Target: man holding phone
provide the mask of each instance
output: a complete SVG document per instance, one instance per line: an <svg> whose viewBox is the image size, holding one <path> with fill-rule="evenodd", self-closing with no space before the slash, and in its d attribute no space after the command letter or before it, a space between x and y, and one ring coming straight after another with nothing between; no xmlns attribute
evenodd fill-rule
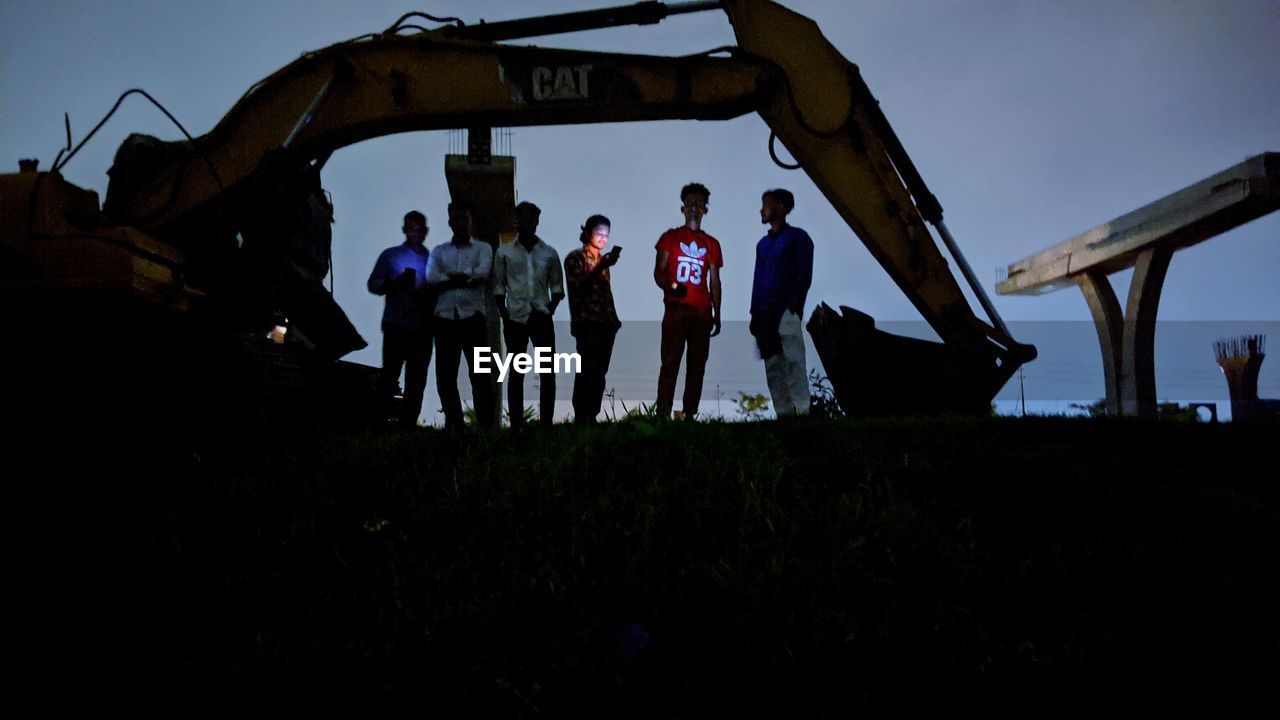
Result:
<svg viewBox="0 0 1280 720"><path fill-rule="evenodd" d="M564 261L571 320L571 331L576 340L577 352L581 359L581 371L575 380L572 399L576 424L593 424L600 410L614 343L620 324L612 295L610 270L620 259L621 247L615 245L609 253L601 252L610 241L611 221L605 216L595 213L582 225L580 237L581 249L570 252Z"/></svg>
<svg viewBox="0 0 1280 720"><path fill-rule="evenodd" d="M688 356L683 407L684 418L692 420L697 414L701 397L705 367L709 354L710 338L719 334L721 327L721 294L720 273L723 263L720 243L701 229L701 221L708 211L710 191L701 183L690 183L681 189L681 211L685 220L684 225L666 231L657 242L654 278L664 295L664 317L662 323L657 410L660 415L667 416L671 413L680 363L687 345Z"/></svg>
<svg viewBox="0 0 1280 720"><path fill-rule="evenodd" d="M432 349L432 296L425 286L429 253L424 244L429 228L424 214L414 209L404 216L402 229L406 242L385 250L381 253L367 282L368 291L386 297L381 327L383 332L382 367L379 379L379 397L384 417L388 416L402 368L405 376L405 389L398 419L402 425L415 426L421 410Z"/></svg>

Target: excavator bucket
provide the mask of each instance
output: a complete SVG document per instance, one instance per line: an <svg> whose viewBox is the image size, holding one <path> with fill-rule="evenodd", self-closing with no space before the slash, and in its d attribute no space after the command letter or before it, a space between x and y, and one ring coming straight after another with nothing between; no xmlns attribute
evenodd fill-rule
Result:
<svg viewBox="0 0 1280 720"><path fill-rule="evenodd" d="M990 400L1009 378L1016 366L1001 362L992 350L982 345L945 344L895 335L876 329L873 317L844 306L837 312L824 303L813 312L807 326L841 408L850 416L949 414L984 415L990 413Z"/></svg>

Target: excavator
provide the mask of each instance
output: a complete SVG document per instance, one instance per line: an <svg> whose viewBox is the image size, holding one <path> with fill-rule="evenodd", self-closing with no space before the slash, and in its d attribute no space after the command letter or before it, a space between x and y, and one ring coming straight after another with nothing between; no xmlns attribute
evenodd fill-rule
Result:
<svg viewBox="0 0 1280 720"><path fill-rule="evenodd" d="M47 172L28 161L19 173L0 174L0 316L22 346L5 354L24 358L6 372L8 383L39 403L43 387L76 387L60 397L110 386L117 390L108 401L135 407L162 385L178 396L206 384L201 373L217 365L223 376L255 350L226 351L228 337L262 339L287 316L291 336L305 341L305 358L284 370L309 377L330 377L339 357L365 344L321 283L329 268L330 208L320 183L320 169L334 151L362 140L409 131L675 119L722 120L757 112L770 128L769 153L778 164L807 174L940 338L940 343L885 334L863 312L820 305L807 324L841 406L850 414L988 412L991 400L1017 369L1036 355L1035 347L1015 342L947 230L941 205L927 187L855 66L827 41L813 21L769 0L703 0L666 3L647 1L621 7L480 24L410 12L386 29L310 52L252 86L210 132L174 143L134 134L117 151L105 200L64 180L58 170L80 148L68 146ZM593 52L511 44L515 40L620 25L656 23L672 15L719 10L727 15L738 44L693 56L673 57ZM931 224L986 314L976 315L926 223ZM777 152L778 140L795 161L787 164Z"/></svg>

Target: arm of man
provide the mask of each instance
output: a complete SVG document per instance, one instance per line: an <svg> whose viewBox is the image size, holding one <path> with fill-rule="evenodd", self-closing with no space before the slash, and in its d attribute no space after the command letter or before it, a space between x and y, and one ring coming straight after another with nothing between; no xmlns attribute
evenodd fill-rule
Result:
<svg viewBox="0 0 1280 720"><path fill-rule="evenodd" d="M475 260L468 274L467 285L472 286L483 286L488 280L493 264L493 249L487 244L473 239L472 243L479 243L480 248L476 255Z"/></svg>
<svg viewBox="0 0 1280 720"><path fill-rule="evenodd" d="M580 253L572 253L566 257L564 264L566 284L569 291L573 293L580 293L582 290L582 283L586 276Z"/></svg>
<svg viewBox="0 0 1280 720"><path fill-rule="evenodd" d="M600 260L591 273L595 274L601 273L615 265L620 258L621 247L615 245L610 251L601 255Z"/></svg>
<svg viewBox="0 0 1280 720"><path fill-rule="evenodd" d="M655 283L665 293L670 292L671 288L668 280L666 271L669 259L669 252L661 248L656 249L655 265L653 275Z"/></svg>
<svg viewBox="0 0 1280 720"><path fill-rule="evenodd" d="M500 248L495 254L492 261L494 278L494 295L499 297L507 295L508 290L508 281L507 274L508 264L506 255Z"/></svg>
<svg viewBox="0 0 1280 720"><path fill-rule="evenodd" d="M430 253L428 260L427 272L424 281L424 286L429 289L434 290L440 290L445 289L450 283L449 275L444 266L444 261L443 257L446 252L442 249L438 249Z"/></svg>
<svg viewBox="0 0 1280 720"><path fill-rule="evenodd" d="M507 280L507 259L500 246L493 260L494 284L493 292L497 308L502 319L509 321L509 315L506 303L506 297L508 289Z"/></svg>
<svg viewBox="0 0 1280 720"><path fill-rule="evenodd" d="M712 263L709 267L709 287L712 300L713 310L713 319L712 330L709 336L714 337L720 334L722 328L721 313L721 284L719 267Z"/></svg>
<svg viewBox="0 0 1280 720"><path fill-rule="evenodd" d="M549 314L553 316L558 305L565 297L564 277L559 256L556 250L552 249L548 265L548 273L547 284L550 294Z"/></svg>
<svg viewBox="0 0 1280 720"><path fill-rule="evenodd" d="M793 266L794 270L792 292L788 299L787 308L794 312L803 319L804 303L812 281L814 250L813 242L807 234L802 232L794 246Z"/></svg>
<svg viewBox="0 0 1280 720"><path fill-rule="evenodd" d="M369 292L376 295L385 295L389 289L390 282L393 279L391 275L392 271L391 265L388 257L388 253L384 251L378 258L367 282L367 287Z"/></svg>

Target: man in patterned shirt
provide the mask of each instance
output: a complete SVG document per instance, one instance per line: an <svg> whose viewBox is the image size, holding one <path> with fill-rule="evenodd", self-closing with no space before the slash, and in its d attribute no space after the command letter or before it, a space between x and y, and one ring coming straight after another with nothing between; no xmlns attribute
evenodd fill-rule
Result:
<svg viewBox="0 0 1280 720"><path fill-rule="evenodd" d="M720 243L701 229L701 222L708 210L709 190L701 183L690 183L682 188L680 195L685 223L664 233L657 242L654 281L663 290L665 310L662 323L657 408L660 415L669 415L672 409L680 362L687 346L688 352L683 409L684 418L692 420L697 414L701 397L705 367L709 354L710 338L719 334L721 327L721 294L720 271L723 264Z"/></svg>
<svg viewBox="0 0 1280 720"><path fill-rule="evenodd" d="M589 424L594 422L600 410L615 337L621 324L616 313L610 283L610 269L619 259L621 247L616 246L607 255L601 252L609 241L611 222L604 215L591 215L581 229L582 248L567 254L564 263L571 318L571 331L577 342L577 352L581 359L581 371L575 380L573 395L575 424Z"/></svg>

